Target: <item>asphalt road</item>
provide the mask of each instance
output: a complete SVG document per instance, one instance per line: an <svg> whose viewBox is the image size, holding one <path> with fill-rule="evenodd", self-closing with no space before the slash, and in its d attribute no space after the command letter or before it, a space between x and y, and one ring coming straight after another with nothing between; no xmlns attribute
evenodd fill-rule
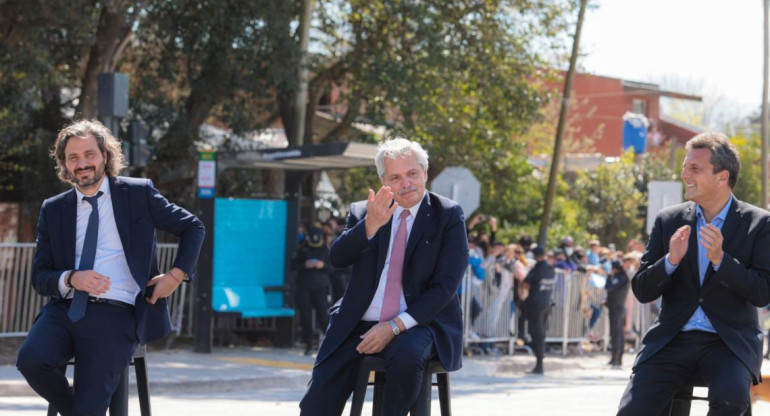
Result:
<svg viewBox="0 0 770 416"><path fill-rule="evenodd" d="M463 375L459 372L451 378L452 411L454 415L517 415L533 415L540 416L557 415L590 416L614 414L630 370L595 369L574 369L552 372L544 376L531 376L514 373L495 376ZM269 416L293 416L298 414L297 404L304 391L303 383L296 381L287 386L252 390L206 393L180 393L154 394L152 398L153 415L211 416L237 416L246 415ZM41 399L34 397L0 397L0 416L37 416L45 414L46 405ZM770 414L770 402L757 402L754 407L754 415ZM706 403L696 403L693 407L692 415L705 415L707 411ZM134 396L130 404L130 416L139 416L138 405ZM432 414L440 415L435 389ZM367 401L363 414L371 414L371 401ZM350 411L346 408L344 415Z"/></svg>

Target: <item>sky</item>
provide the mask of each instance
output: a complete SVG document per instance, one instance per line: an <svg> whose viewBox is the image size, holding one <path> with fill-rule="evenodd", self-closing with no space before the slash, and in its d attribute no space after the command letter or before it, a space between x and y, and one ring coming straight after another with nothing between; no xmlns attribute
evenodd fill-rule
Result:
<svg viewBox="0 0 770 416"><path fill-rule="evenodd" d="M701 91L681 91L699 94L715 93L724 96L728 102L747 114L759 108L762 99L763 31L763 0L592 0L599 8L587 11L581 38L581 56L578 63L582 70L593 74L621 78L626 80L659 83L663 78L682 80L682 84L701 85Z"/></svg>

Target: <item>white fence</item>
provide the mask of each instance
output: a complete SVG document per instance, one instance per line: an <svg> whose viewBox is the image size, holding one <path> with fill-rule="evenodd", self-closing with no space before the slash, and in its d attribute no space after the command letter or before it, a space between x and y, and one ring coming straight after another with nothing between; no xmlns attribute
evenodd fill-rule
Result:
<svg viewBox="0 0 770 416"><path fill-rule="evenodd" d="M40 309L48 300L36 293L32 287L31 280L32 269L35 247L35 243L0 243L0 337L25 336L31 327ZM188 284L182 284L172 295L169 300L169 304L173 330L177 336L181 334L186 307L189 311L189 305L185 304L187 298ZM158 259L160 271L168 270L172 265L178 248L178 244L158 244Z"/></svg>
<svg viewBox="0 0 770 416"><path fill-rule="evenodd" d="M592 281L589 274L557 269L553 298L553 305L547 323L546 342L550 344L560 344L562 354L566 356L569 344L575 344L578 353L582 353L582 346L589 332L597 335L604 349L608 345L609 337L608 312L602 305L605 290ZM513 293L512 287L513 275L503 268L499 279L495 278L495 269L492 265L486 272L486 278L481 281L472 276L471 267L467 269L461 285L461 304L464 322L463 341L465 349L474 344L506 342L509 354L513 353L517 336L517 328L518 310L512 309ZM635 299L630 301L626 311L629 316L631 330L637 347L643 335L651 325L654 319L655 304L639 304ZM589 328L592 310L591 305L600 309L600 315L593 328ZM471 322L471 314L474 298L478 303L480 312L477 318Z"/></svg>

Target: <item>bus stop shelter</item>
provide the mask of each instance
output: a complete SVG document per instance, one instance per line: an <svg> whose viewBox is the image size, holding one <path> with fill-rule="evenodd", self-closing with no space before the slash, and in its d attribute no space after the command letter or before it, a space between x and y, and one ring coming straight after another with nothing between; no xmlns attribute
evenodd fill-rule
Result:
<svg viewBox="0 0 770 416"><path fill-rule="evenodd" d="M278 324L278 345L289 346L293 340L294 320L282 306L283 298L273 298L260 289L262 284L273 286L285 286L292 255L297 247L300 218L301 184L309 175L322 170L373 167L377 145L350 142L303 145L305 146L254 151L216 153L214 172L218 175L228 169L269 169L283 171L284 189L282 200L235 200L226 196L199 199L200 218L209 226L200 257L195 281L194 322L194 348L196 352L210 353L213 345L213 313L226 310L234 304L247 304L257 298L266 296L267 307L263 306L251 315L244 313L244 317L284 317ZM236 279L249 279L255 286L247 290ZM266 276L253 276L262 273L254 270L269 270ZM258 254L271 251L270 257L263 258ZM261 261L260 266L255 266L254 261Z"/></svg>

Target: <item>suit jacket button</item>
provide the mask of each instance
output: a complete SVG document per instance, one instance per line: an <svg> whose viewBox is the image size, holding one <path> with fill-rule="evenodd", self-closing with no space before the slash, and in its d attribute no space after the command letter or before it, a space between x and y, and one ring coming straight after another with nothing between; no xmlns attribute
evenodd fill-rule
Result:
<svg viewBox="0 0 770 416"><path fill-rule="evenodd" d="M704 300L703 298L699 298L698 301L699 304L701 304L705 301Z"/></svg>

